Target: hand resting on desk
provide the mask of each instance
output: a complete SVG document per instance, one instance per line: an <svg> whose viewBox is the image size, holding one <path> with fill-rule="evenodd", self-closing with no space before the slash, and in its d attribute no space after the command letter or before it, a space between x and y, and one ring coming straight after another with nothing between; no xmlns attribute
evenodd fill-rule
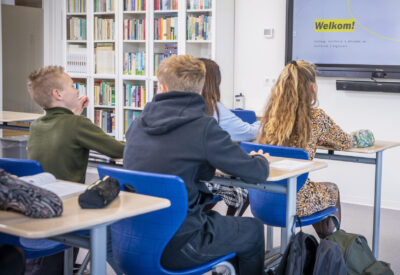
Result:
<svg viewBox="0 0 400 275"><path fill-rule="evenodd" d="M269 153L264 153L262 149L259 149L257 153L256 151L252 151L248 154L251 155L260 155L266 158L269 163L271 162L271 159Z"/></svg>

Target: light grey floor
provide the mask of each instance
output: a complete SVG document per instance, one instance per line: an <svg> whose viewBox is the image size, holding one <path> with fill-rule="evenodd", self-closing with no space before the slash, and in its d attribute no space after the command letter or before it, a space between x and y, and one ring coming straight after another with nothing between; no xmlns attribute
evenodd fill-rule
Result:
<svg viewBox="0 0 400 275"><path fill-rule="evenodd" d="M400 274L400 211L385 209L381 209L380 241L379 259L390 263L395 274ZM342 223L341 228L350 233L355 233L364 235L367 239L371 247L372 241L373 207L363 206L352 204L342 203ZM87 175L87 183L93 183L97 178L96 170L92 168ZM274 232L274 245L279 247L280 237L280 230L276 229ZM226 213L226 206L221 201L215 208L222 213ZM317 239L318 239L311 225L302 229L306 232L315 235ZM83 260L85 253L81 252L78 256L78 262ZM111 275L115 274L111 268L107 265L107 274ZM244 216L252 216L249 209L245 212Z"/></svg>

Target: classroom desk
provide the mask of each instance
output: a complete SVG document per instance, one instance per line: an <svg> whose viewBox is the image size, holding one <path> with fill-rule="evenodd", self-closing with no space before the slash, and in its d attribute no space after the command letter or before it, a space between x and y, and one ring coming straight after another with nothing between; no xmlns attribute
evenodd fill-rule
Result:
<svg viewBox="0 0 400 275"><path fill-rule="evenodd" d="M7 129L25 131L29 131L29 127L22 126L8 125L8 123L13 122L21 122L25 121L30 122L36 119L41 116L43 116L43 114L30 113L21 112L5 111L0 111L0 129Z"/></svg>
<svg viewBox="0 0 400 275"><path fill-rule="evenodd" d="M334 160L359 163L370 164L375 164L375 182L374 205L373 232L373 237L372 250L375 258L378 258L379 250L379 242L380 220L381 195L382 175L382 156L384 150L398 146L400 146L400 142L380 141L376 141L374 146L363 148L351 148L343 152L349 153L370 154L375 154L375 158L363 157L355 156L353 155L335 154L335 151L331 148L319 146L318 149L327 150L327 153L316 152L315 158Z"/></svg>
<svg viewBox="0 0 400 275"><path fill-rule="evenodd" d="M327 163L319 161L313 161L312 165L304 168L290 171L280 170L271 168L267 180L269 182L274 181L287 180L287 186L270 183L249 184L237 179L232 179L218 171L217 174L210 182L223 185L240 187L248 189L257 189L266 191L287 194L287 199L286 204L287 208L286 217L286 223L288 226L284 230L284 232L281 236L281 252L283 253L293 232L295 227L296 203L296 197L297 177L303 174L327 167ZM269 161L274 162L288 158L274 157L269 157ZM272 247L272 240L269 240L267 243L269 251ZM309 162L306 160L296 159L296 161ZM268 234L268 239L272 238L272 234Z"/></svg>
<svg viewBox="0 0 400 275"><path fill-rule="evenodd" d="M27 217L21 214L9 211L0 211L0 232L27 238L45 238L61 242L72 246L85 248L91 250L91 274L102 275L106 275L106 261L107 225L119 220L130 217L169 207L171 203L166 199L132 193L120 192L120 196L107 207L103 209L81 209L78 203L78 196L76 196L63 200L63 213L60 217L47 219L36 219ZM72 254L69 248L69 257L66 266L68 266L64 273L72 274ZM90 228L90 238L80 235L71 232Z"/></svg>

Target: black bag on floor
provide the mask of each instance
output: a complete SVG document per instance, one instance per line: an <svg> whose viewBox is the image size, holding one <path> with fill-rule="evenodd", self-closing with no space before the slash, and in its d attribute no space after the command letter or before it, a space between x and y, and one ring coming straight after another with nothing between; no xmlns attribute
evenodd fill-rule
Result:
<svg viewBox="0 0 400 275"><path fill-rule="evenodd" d="M314 236L304 233L302 230L292 237L287 247L280 263L275 273L278 275L292 275L311 274L313 273L318 243Z"/></svg>
<svg viewBox="0 0 400 275"><path fill-rule="evenodd" d="M283 275L302 275L304 274L309 275L313 274L314 275L346 275L346 265L344 260L343 253L339 246L334 242L326 240L322 240L320 246L314 236L307 234L302 231L300 219L297 218L300 225L300 232L293 236L287 247L280 263L274 274Z"/></svg>
<svg viewBox="0 0 400 275"><path fill-rule="evenodd" d="M335 243L329 240L323 239L317 249L316 256L313 273L315 275L326 274L343 275L347 275L346 266L343 255L343 253L339 246Z"/></svg>
<svg viewBox="0 0 400 275"><path fill-rule="evenodd" d="M368 245L367 241L364 236L355 234L347 233L343 230L339 230L328 236L326 239L337 243L343 252L348 274L351 275L361 274L366 275L392 275L394 274L390 267L388 263L381 261L377 261Z"/></svg>

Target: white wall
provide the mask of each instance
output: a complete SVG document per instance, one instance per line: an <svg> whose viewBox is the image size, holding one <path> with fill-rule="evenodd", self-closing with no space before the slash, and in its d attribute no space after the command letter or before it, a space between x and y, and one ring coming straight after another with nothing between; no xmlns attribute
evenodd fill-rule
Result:
<svg viewBox="0 0 400 275"><path fill-rule="evenodd" d="M280 0L235 0L235 57L234 90L244 92L246 100L246 109L259 110L263 108L269 95L271 85L266 83L265 78L276 78L284 65L285 39L286 1ZM366 128L371 129L374 133L376 138L381 140L400 141L400 94L353 92L336 91L334 78L319 78L319 106L323 108L344 130L349 132L357 129ZM345 202L369 205L373 205L374 183L374 166L370 165L328 161L329 167L321 171L312 173L311 178L315 180L337 182L341 191L341 200ZM386 208L400 209L400 181L398 172L400 160L400 148L395 148L383 152L383 171L382 206ZM275 32L274 39L264 39L263 34L264 27L273 27Z"/></svg>

